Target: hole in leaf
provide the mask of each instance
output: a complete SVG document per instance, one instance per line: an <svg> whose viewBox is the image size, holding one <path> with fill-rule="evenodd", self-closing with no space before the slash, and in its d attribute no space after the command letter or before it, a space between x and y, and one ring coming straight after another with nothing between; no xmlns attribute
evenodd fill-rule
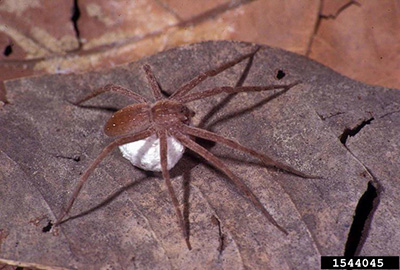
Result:
<svg viewBox="0 0 400 270"><path fill-rule="evenodd" d="M355 136L358 132L367 125L371 123L374 119L373 117L371 118L363 121L353 129L348 128L347 127L339 137L341 143L345 145L349 136L351 137Z"/></svg>
<svg viewBox="0 0 400 270"><path fill-rule="evenodd" d="M47 225L48 226L43 227L42 232L46 233L50 231L53 225L51 221L49 221Z"/></svg>
<svg viewBox="0 0 400 270"><path fill-rule="evenodd" d="M378 195L377 189L373 185L371 182L368 182L368 186L366 191L361 197L357 205L354 216L345 247L345 251L344 256L355 256L366 233L365 227L369 217L370 217L373 212L374 206L374 201Z"/></svg>
<svg viewBox="0 0 400 270"><path fill-rule="evenodd" d="M279 81L280 80L286 76L286 74L283 70L279 69L276 73L276 77Z"/></svg>
<svg viewBox="0 0 400 270"><path fill-rule="evenodd" d="M71 20L73 24L74 29L76 37L79 43L79 47L81 47L80 31L78 27L78 21L81 15L80 8L79 10L78 0L74 0L73 3Z"/></svg>
<svg viewBox="0 0 400 270"><path fill-rule="evenodd" d="M3 52L3 55L7 57L12 54L13 50L12 48L12 44L10 44L6 46Z"/></svg>

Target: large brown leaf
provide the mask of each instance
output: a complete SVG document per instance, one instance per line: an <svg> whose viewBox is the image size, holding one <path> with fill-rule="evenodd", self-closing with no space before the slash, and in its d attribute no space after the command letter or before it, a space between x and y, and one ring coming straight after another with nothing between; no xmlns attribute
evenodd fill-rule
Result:
<svg viewBox="0 0 400 270"><path fill-rule="evenodd" d="M51 269L231 269L320 269L320 255L343 255L357 205L370 184L370 191L377 187L378 197L366 201L376 203L365 224L364 239L357 246L359 255L396 255L400 253L398 177L399 172L400 134L399 125L400 99L399 90L370 86L348 79L319 64L285 51L263 47L257 54L243 85L288 84L300 79L303 83L284 93L244 93L231 96L223 95L191 103L190 107L197 112L194 123L236 140L306 173L323 177L319 179L304 179L260 165L257 160L218 145L205 144L249 185L279 224L289 231L289 236L282 235L231 183L228 178L189 152L170 173L185 215L190 220L190 239L194 250L189 251L182 238L165 184L160 176L135 169L116 151L100 165L84 187L71 212L73 218L61 225L57 233L49 224L65 205L80 175L110 140L101 131L112 110L127 104L126 99L108 94L89 102L83 107L74 106L68 101L75 101L91 90L109 83L117 83L147 97L151 92L141 66L149 62L164 91L171 93L181 84L199 73L250 51L252 45L233 42L207 42L176 48L128 65L102 72L77 75L54 75L10 81L6 84L10 103L2 107L0 119L0 191L2 202L0 206L0 262ZM203 83L196 92L217 85L236 85L246 66L245 62Z"/></svg>
<svg viewBox="0 0 400 270"><path fill-rule="evenodd" d="M400 83L400 21L399 17L400 11L400 2L391 0L376 1L372 0L364 1L350 1L324 0L319 23L312 44L310 48L311 52L308 56L322 63L347 76L370 84L379 85L384 85L390 87L399 87Z"/></svg>
<svg viewBox="0 0 400 270"><path fill-rule="evenodd" d="M400 6L398 0L309 0L305 1L289 0L205 0L201 1L183 0L151 0L131 1L107 0L63 1L59 3L42 0L29 1L1 0L0 5L0 81L37 74L82 72L131 62L160 51L180 45L208 40L237 40L257 43L280 48L305 55L351 78L376 85L399 88L400 84L399 50L400 38ZM0 102L4 100L4 85L0 82Z"/></svg>

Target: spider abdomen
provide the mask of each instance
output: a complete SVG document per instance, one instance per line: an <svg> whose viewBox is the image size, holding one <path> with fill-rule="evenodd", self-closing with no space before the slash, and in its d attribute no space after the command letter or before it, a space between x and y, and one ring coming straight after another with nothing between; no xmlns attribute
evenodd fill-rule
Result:
<svg viewBox="0 0 400 270"><path fill-rule="evenodd" d="M160 140L155 134L145 139L141 140L119 146L120 149L124 158L128 159L134 166L150 171L162 171L161 167L160 156ZM183 155L185 149L183 145L177 140L171 136L167 136L167 169L169 170L173 168Z"/></svg>
<svg viewBox="0 0 400 270"><path fill-rule="evenodd" d="M150 106L144 102L140 104L136 104L130 105L125 107L113 114L104 127L104 131L106 135L110 136L114 136L132 134L147 129L150 125Z"/></svg>

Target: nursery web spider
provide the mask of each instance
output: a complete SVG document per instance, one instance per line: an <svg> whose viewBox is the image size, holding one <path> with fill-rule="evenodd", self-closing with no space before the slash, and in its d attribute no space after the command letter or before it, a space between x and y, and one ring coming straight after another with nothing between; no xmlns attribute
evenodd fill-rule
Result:
<svg viewBox="0 0 400 270"><path fill-rule="evenodd" d="M287 85L247 86L232 87L222 86L196 93L188 93L195 87L207 78L212 77L237 64L245 59L254 57L259 48L258 47L250 53L241 56L216 68L200 74L184 84L169 97L165 99L149 65L145 64L143 68L155 99L154 103L128 89L113 84L109 84L92 92L75 104L78 105L103 93L110 92L124 95L139 103L127 106L113 114L104 127L105 134L112 137L120 136L104 148L82 175L65 209L58 217L55 226L59 225L70 210L82 187L94 170L105 157L118 146L148 138L155 135L159 140L159 151L162 175L164 179L174 206L179 225L188 248L191 249L189 238L180 209L179 204L170 180L167 156L167 137L173 137L183 145L199 155L230 178L236 186L272 224L282 232L288 234L286 230L280 226L264 207L256 196L241 179L236 176L219 158L194 141L191 137L201 138L239 150L259 159L266 165L275 167L304 178L311 178L309 176L254 150L248 148L231 139L200 128L189 125L194 114L185 104L189 102L213 96L222 93L231 93L265 91L277 89L287 90L298 84L298 82Z"/></svg>

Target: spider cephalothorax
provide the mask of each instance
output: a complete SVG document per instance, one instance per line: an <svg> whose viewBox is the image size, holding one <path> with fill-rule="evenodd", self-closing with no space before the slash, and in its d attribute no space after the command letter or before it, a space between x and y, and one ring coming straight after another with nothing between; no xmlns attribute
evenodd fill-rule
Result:
<svg viewBox="0 0 400 270"><path fill-rule="evenodd" d="M260 48L256 47L251 53L241 56L214 69L202 73L183 85L167 98L163 97L161 90L148 64L143 66L156 102L151 102L134 92L119 86L110 84L91 93L76 103L79 104L105 92L113 92L125 95L138 103L125 107L113 114L106 124L104 130L107 136L119 136L103 150L89 166L81 177L65 209L58 218L54 225L60 224L65 216L70 210L83 185L100 162L113 150L119 146L124 156L130 160L135 165L148 170L161 171L171 197L181 229L187 245L191 249L188 232L185 228L183 219L175 193L170 180L169 171L182 156L184 147L188 148L202 157L229 177L232 181L255 206L259 209L268 220L282 232L287 234L286 230L279 225L264 207L256 196L241 179L236 176L221 160L193 140L192 137L200 138L219 143L244 152L259 159L266 165L273 166L293 174L303 177L309 176L267 156L244 146L235 141L206 130L190 126L190 121L194 114L185 104L189 102L213 96L222 93L230 93L264 91L279 89L287 90L299 83L297 82L287 85L247 86L231 87L223 86L195 93L189 93L193 88L207 78L214 76L248 58L252 58ZM132 152L131 146L135 149L135 143L141 143L155 145L157 149L151 148L154 153L150 156L150 160L146 160L145 154ZM170 154L170 150L175 146L179 155Z"/></svg>
<svg viewBox="0 0 400 270"><path fill-rule="evenodd" d="M194 112L192 111L186 106L178 101L165 99L167 100L162 100L155 103L151 108L151 119L155 127L167 128L167 129L173 126L184 124L189 125L191 119L194 115Z"/></svg>

